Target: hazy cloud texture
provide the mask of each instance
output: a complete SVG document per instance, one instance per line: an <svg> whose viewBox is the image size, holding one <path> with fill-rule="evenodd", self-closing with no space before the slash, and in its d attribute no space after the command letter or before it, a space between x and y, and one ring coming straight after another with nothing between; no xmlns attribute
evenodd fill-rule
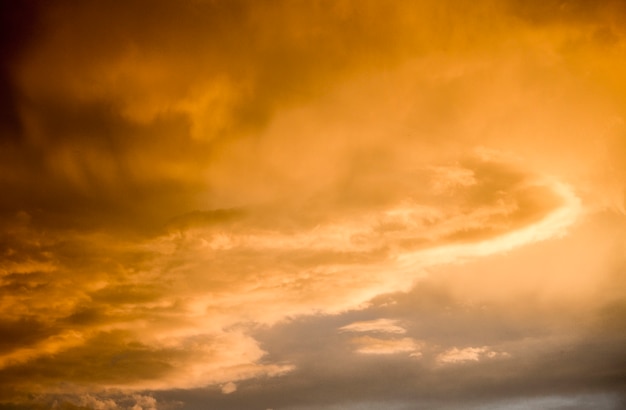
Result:
<svg viewBox="0 0 626 410"><path fill-rule="evenodd" d="M620 0L517 1L285 1L133 0L125 2L8 0L0 10L0 409L243 409L496 408L617 409L624 405L623 387L626 382L626 236L626 7Z"/></svg>

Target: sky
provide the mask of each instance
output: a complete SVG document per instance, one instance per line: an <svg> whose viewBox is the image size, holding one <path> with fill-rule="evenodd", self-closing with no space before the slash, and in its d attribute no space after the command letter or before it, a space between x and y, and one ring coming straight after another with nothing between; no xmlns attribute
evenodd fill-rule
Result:
<svg viewBox="0 0 626 410"><path fill-rule="evenodd" d="M288 410L623 409L626 404L626 5L622 0L334 0L84 0L5 0L0 7L0 409L117 410L231 409Z"/></svg>

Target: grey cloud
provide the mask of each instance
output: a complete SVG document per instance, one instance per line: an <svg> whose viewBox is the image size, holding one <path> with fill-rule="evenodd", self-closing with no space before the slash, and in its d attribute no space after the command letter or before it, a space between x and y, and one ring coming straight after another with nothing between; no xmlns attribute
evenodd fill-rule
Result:
<svg viewBox="0 0 626 410"><path fill-rule="evenodd" d="M559 300L546 301L521 288L518 294L507 291L506 306L487 297L453 292L449 282L455 280L454 276L421 279L410 292L376 297L369 308L331 317L303 318L259 332L257 336L266 348L270 359L288 358L298 369L275 382L250 381L242 384L238 391L239 396L222 399L208 395L225 409L241 407L253 402L260 402L269 407L288 409L296 408L331 409L335 406L366 408L395 399L399 408L521 408L529 404L551 408L573 409L590 407L617 410L624 402L623 392L625 355L622 346L626 340L622 325L624 321L623 293L610 290L623 281L621 262L617 262L605 276L607 280L598 291L606 295L604 302L590 306L582 304L573 312L554 309ZM337 330L350 323L363 322L382 317L401 319L407 331L405 335L425 342L422 358L358 355L351 351L350 336ZM446 367L436 367L435 356L455 346L484 346L508 355ZM204 394L198 392L189 396L191 409L197 401ZM573 248L569 240L559 246ZM577 255L580 262L590 255ZM617 261L624 260L621 254L614 256ZM587 235L583 228L577 235ZM524 258L529 251L519 251ZM481 276L479 270L472 275Z"/></svg>

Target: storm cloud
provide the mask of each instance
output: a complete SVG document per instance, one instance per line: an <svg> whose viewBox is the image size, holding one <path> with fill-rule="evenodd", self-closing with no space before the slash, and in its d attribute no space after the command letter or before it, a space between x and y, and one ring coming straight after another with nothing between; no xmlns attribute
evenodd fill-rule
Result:
<svg viewBox="0 0 626 410"><path fill-rule="evenodd" d="M419 1L126 1L31 1L8 1L1 6L0 89L0 408L117 409L218 409L519 408L523 407L617 409L624 404L626 285L626 122L626 9L621 1Z"/></svg>

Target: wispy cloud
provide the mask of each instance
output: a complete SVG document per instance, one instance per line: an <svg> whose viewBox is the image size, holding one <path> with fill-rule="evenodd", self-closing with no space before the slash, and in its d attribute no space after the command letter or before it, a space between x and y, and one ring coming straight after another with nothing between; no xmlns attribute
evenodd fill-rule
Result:
<svg viewBox="0 0 626 410"><path fill-rule="evenodd" d="M410 355L418 357L420 344L411 338L406 338L385 339L368 336L362 336L360 337L354 338L350 341L357 346L356 351L363 354L370 354L381 355L403 353L410 353Z"/></svg>
<svg viewBox="0 0 626 410"><path fill-rule="evenodd" d="M397 320L383 318L374 320L355 322L341 327L339 330L346 332L369 332L382 333L401 334L406 333L406 329L399 325Z"/></svg>
<svg viewBox="0 0 626 410"><path fill-rule="evenodd" d="M455 364L469 362L476 362L481 360L497 358L498 357L506 357L510 355L505 352L497 352L486 346L480 347L473 347L459 348L455 347L447 350L439 354L436 359L441 364Z"/></svg>

